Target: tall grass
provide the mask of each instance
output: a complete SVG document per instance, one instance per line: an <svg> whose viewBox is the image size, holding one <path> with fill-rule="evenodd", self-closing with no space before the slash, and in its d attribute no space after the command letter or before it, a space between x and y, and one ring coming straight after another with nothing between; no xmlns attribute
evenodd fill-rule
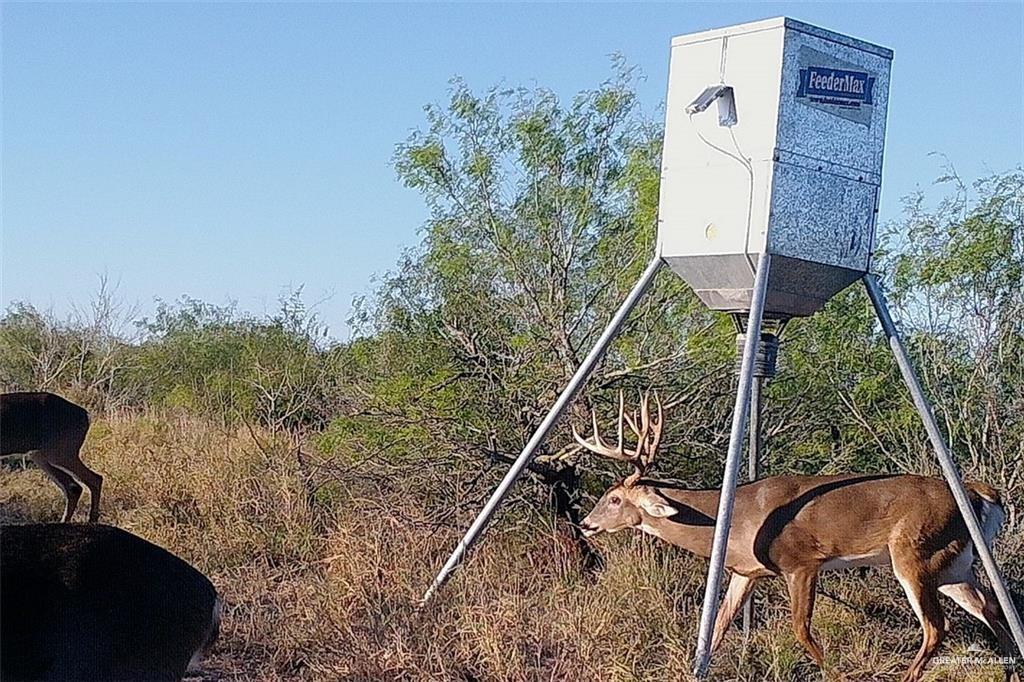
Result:
<svg viewBox="0 0 1024 682"><path fill-rule="evenodd" d="M126 528L184 557L210 576L227 602L222 637L201 674L207 680L674 680L688 677L706 563L637 533L624 533L601 540L607 566L595 575L581 571L572 547L550 524L533 516L505 513L462 569L430 605L417 610L417 600L458 538L458 529L431 525L427 507L441 503L390 493L386 500L362 479L337 478L327 487L289 445L264 434L222 429L181 415L153 414L102 419L92 427L83 458L105 476L102 521ZM851 574L824 578L814 624L826 652L828 669L823 679L890 680L901 676L919 645L919 628L896 582L888 574L872 571L861 577ZM714 662L713 679L750 681L822 679L791 634L782 586L772 583L758 592L757 625L746 645L737 629L731 632ZM56 520L63 506L59 491L36 470L19 470L0 476L0 512L7 522ZM992 650L988 633L946 604L954 628L941 653L965 653L974 642ZM938 666L929 671L929 680L1002 680L998 668Z"/></svg>

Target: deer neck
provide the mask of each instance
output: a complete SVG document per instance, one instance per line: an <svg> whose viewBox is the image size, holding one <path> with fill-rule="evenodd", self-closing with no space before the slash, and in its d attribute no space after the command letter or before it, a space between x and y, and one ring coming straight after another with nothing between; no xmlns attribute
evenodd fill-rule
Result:
<svg viewBox="0 0 1024 682"><path fill-rule="evenodd" d="M666 500L677 512L670 517L654 517L642 511L641 530L679 547L693 554L706 558L710 556L720 493L716 490L689 490L654 487L655 492Z"/></svg>

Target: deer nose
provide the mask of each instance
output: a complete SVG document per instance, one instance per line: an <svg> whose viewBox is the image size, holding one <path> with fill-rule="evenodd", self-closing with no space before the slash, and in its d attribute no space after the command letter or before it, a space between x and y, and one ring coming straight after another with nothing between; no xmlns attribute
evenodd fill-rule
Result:
<svg viewBox="0 0 1024 682"><path fill-rule="evenodd" d="M581 530L584 537L589 537L597 533L600 530L589 523L585 520L580 522L579 527Z"/></svg>

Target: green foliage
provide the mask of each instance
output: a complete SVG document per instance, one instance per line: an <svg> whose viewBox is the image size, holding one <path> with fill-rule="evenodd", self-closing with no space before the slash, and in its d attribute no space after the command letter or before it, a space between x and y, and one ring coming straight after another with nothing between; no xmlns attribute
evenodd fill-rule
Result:
<svg viewBox="0 0 1024 682"><path fill-rule="evenodd" d="M43 358L48 339L51 335L50 322L32 306L26 303L19 302L12 305L7 311L0 326L0 382L6 387L27 387L45 384L47 371L40 360Z"/></svg>
<svg viewBox="0 0 1024 682"><path fill-rule="evenodd" d="M379 430L393 447L391 452L478 468L481 461L502 462L517 452L580 362L651 256L656 238L661 130L639 111L634 93L635 73L618 62L612 78L566 103L544 88L491 89L480 96L455 79L446 106L427 106L427 125L397 147L394 162L401 181L422 194L431 211L420 247L407 254L397 270L387 275L373 300L362 301L356 319L363 340L349 349L363 359L353 376L364 386L365 414L392 427ZM665 273L608 356L592 385L611 387L643 385L654 379L670 391L688 381L670 372L692 362L709 374L709 366L729 361L704 337L721 330L684 285ZM578 454L562 447L571 440L563 426L547 445L537 471L548 474L574 462ZM429 453L414 445L413 436L432 444ZM584 398L577 419L591 401ZM602 410L610 396L600 394Z"/></svg>
<svg viewBox="0 0 1024 682"><path fill-rule="evenodd" d="M275 429L322 428L331 414L341 374L341 351L326 344L326 328L304 308L299 291L281 300L280 313L263 319L237 313L235 306L218 307L185 297L174 306L161 303L154 318L140 322L147 336L136 349L132 375L145 388L144 403L182 408L212 417L253 420Z"/></svg>
<svg viewBox="0 0 1024 682"><path fill-rule="evenodd" d="M920 195L908 201L907 220L895 233L895 285L901 292L900 316L915 331L914 350L953 447L973 469L997 467L999 479L1017 482L1024 446L1024 231L1024 170L1018 169L978 180L969 188L952 172L940 180L954 189L933 209L928 209Z"/></svg>
<svg viewBox="0 0 1024 682"><path fill-rule="evenodd" d="M378 357L400 356L398 364L380 361L358 373L375 414L420 426L441 460L463 455L499 461L517 452L639 274L654 246L658 203L660 142L658 128L636 111L631 72L620 65L615 78L565 105L546 90L492 90L479 97L456 79L447 107L427 106L427 126L396 148L395 165L402 181L421 192L432 212L421 243L383 283L375 299L363 303L360 329ZM929 470L931 463L924 435L863 291L852 286L813 318L793 322L784 342L780 376L768 386L765 422L770 471ZM945 381L967 382L979 345L970 339L978 300L1001 315L997 328L1019 330L1020 232L1020 172L981 181L976 201L959 191L929 213L922 198L908 204L906 218L887 227L878 263L883 272L896 273L887 286L921 366L936 361L935 348L941 346ZM672 405L663 468L695 483L718 481L732 403L733 328L726 317L709 314L676 276L662 272L584 394L573 420L593 403L606 415L615 407L612 388L657 385ZM924 306L954 310L961 330L945 327L941 338L917 316ZM566 430L555 431L539 461L565 461ZM925 376L929 389L956 406L965 396Z"/></svg>
<svg viewBox="0 0 1024 682"><path fill-rule="evenodd" d="M112 332L108 300L102 288L93 306L93 317L85 320L76 315L63 322L25 302L13 302L0 320L0 387L4 390L63 390L71 398L91 407L106 408L114 396L123 390L124 374L131 350L124 340Z"/></svg>
<svg viewBox="0 0 1024 682"><path fill-rule="evenodd" d="M299 291L282 299L279 313L263 318L240 314L234 306L215 306L185 297L172 306L161 302L154 317L136 323L142 335L133 341L74 319L59 323L26 304L14 303L0 322L0 379L7 390L55 390L95 408L114 405L172 407L228 422L241 419L277 429L297 430L322 428L338 407L340 383L344 380L342 348L329 342L324 325L304 308Z"/></svg>
<svg viewBox="0 0 1024 682"><path fill-rule="evenodd" d="M973 196L954 174L943 181L954 184L955 192L944 199L935 211L927 211L919 194L908 201L908 218L902 252L895 259L897 272L906 286L927 288L946 303L959 309L968 295L972 304L989 306L994 313L1021 305L1021 283L1024 279L1024 170L988 177L975 183ZM957 314L959 310L949 310L947 314Z"/></svg>

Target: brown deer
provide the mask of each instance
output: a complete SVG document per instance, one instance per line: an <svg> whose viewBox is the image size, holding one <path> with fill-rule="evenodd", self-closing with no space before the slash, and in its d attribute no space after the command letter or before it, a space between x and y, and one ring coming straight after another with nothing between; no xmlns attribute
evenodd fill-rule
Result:
<svg viewBox="0 0 1024 682"><path fill-rule="evenodd" d="M916 475L851 475L825 476L778 476L738 486L725 563L732 575L714 627L712 650L718 647L737 612L749 598L756 583L766 577L783 576L788 587L794 635L821 668L825 657L810 628L819 571L864 566L890 566L902 587L923 629L923 642L903 681L918 680L946 633L946 622L938 594L943 594L991 629L1006 657L1016 655L1010 629L993 595L977 581L972 569L974 554L969 534L945 481ZM704 558L710 557L720 490L691 490L645 478L657 452L662 437L663 409L656 396L657 416L652 418L647 394L641 398L639 416L627 414L619 394L618 443L612 447L598 435L597 415L593 415L593 439L585 439L573 429L574 438L588 451L632 464L636 471L607 490L580 526L586 536L634 527ZM990 546L1005 518L999 492L983 483L966 484ZM627 449L623 442L624 420L637 439L635 448ZM1007 679L1020 680L1019 673L1006 669Z"/></svg>
<svg viewBox="0 0 1024 682"><path fill-rule="evenodd" d="M92 523L98 520L101 490L103 478L82 462L79 453L90 425L87 410L55 394L43 392L0 393L0 457L17 454L28 454L36 465L63 490L65 498L65 509L62 521L67 523L72 518L82 492L79 481L89 488L91 500L89 519Z"/></svg>
<svg viewBox="0 0 1024 682"><path fill-rule="evenodd" d="M0 527L0 586L4 603L0 615L0 679L6 681L59 680L70 682L126 681L178 681L208 650L218 635L221 605L214 587L202 573L169 552L125 531L101 524L37 524Z"/></svg>

